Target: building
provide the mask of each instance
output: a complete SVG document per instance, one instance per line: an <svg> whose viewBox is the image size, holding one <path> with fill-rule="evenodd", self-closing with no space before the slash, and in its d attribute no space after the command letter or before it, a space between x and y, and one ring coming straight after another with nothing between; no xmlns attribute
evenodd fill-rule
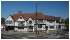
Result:
<svg viewBox="0 0 70 40"><path fill-rule="evenodd" d="M64 19L60 17L51 16L42 14L43 13L37 12L37 18L38 24L37 26L36 24L36 13L24 13L24 14L20 11L18 11L18 14L9 15L6 19L5 22L5 29L8 30L21 31L36 31L36 25L37 27L37 30L55 30L64 29Z"/></svg>
<svg viewBox="0 0 70 40"><path fill-rule="evenodd" d="M4 29L5 28L4 24L1 24L1 29Z"/></svg>

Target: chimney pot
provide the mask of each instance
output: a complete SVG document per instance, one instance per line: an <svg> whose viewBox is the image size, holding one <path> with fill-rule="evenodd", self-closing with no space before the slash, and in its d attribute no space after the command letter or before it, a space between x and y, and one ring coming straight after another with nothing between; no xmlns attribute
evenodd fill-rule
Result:
<svg viewBox="0 0 70 40"><path fill-rule="evenodd" d="M21 14L22 12L23 11L18 11L18 14Z"/></svg>

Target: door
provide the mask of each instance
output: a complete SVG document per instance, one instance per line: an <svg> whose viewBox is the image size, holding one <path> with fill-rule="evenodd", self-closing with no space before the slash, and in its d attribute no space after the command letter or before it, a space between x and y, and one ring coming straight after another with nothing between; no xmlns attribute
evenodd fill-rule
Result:
<svg viewBox="0 0 70 40"><path fill-rule="evenodd" d="M33 26L29 26L29 32L32 32L33 30Z"/></svg>
<svg viewBox="0 0 70 40"><path fill-rule="evenodd" d="M45 26L46 30L48 30L48 26Z"/></svg>
<svg viewBox="0 0 70 40"><path fill-rule="evenodd" d="M9 32L14 32L14 26L8 26L9 31L8 29Z"/></svg>

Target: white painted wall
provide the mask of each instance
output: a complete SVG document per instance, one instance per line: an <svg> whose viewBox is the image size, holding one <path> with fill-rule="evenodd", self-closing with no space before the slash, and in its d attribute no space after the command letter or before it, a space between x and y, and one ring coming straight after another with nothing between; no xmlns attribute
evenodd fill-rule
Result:
<svg viewBox="0 0 70 40"><path fill-rule="evenodd" d="M21 16L20 16L17 21L25 21L23 17ZM22 19L19 18L22 17Z"/></svg>
<svg viewBox="0 0 70 40"><path fill-rule="evenodd" d="M27 26L27 22L25 21L24 25Z"/></svg>
<svg viewBox="0 0 70 40"><path fill-rule="evenodd" d="M54 26L56 24L54 22L52 23L47 22L47 26L48 25Z"/></svg>
<svg viewBox="0 0 70 40"><path fill-rule="evenodd" d="M16 20L15 25L15 26L19 26L17 25L19 24Z"/></svg>
<svg viewBox="0 0 70 40"><path fill-rule="evenodd" d="M45 27L45 25L42 25L42 30L46 30Z"/></svg>
<svg viewBox="0 0 70 40"><path fill-rule="evenodd" d="M46 26L49 25L54 26L55 25L55 21L54 21L51 23L46 20L45 21Z"/></svg>
<svg viewBox="0 0 70 40"><path fill-rule="evenodd" d="M15 26L19 26L18 25L21 21L25 21L25 23L23 23L25 27L26 26L26 22L23 17L21 15L15 23ZM22 17L22 19L19 18Z"/></svg>
<svg viewBox="0 0 70 40"><path fill-rule="evenodd" d="M35 24L35 20L34 20L31 18L28 19L28 21L26 21L24 19L21 15L16 22L14 22L14 21L10 15L5 21L5 22L9 20L10 20L14 23L10 24L5 24L9 26L18 26L18 25L20 21L25 21L25 22L26 23L22 23L26 26L30 26L29 23L30 19L32 22L32 24L30 25L35 26L33 28L33 32L34 30L34 29L36 26L33 25ZM55 21L51 23L46 20L43 20L44 23L39 23L42 24L46 24L47 27L48 25L48 30L57 30L58 28L59 23L55 23L57 22ZM43 28L37 28L37 30L46 30L46 29L42 27ZM54 29L50 29L49 26L54 26ZM63 23L59 25L65 25ZM22 19L19 18L22 17ZM62 26L61 29L63 28ZM17 22L18 20L19 22ZM15 23L15 25L13 24ZM18 30L20 30L19 28ZM25 28L24 30L26 30ZM61 19L60 20L61 22ZM37 21L38 21L38 20L37 19ZM44 27L45 27L45 26L44 25Z"/></svg>
<svg viewBox="0 0 70 40"><path fill-rule="evenodd" d="M61 29L64 29L64 26L61 26Z"/></svg>
<svg viewBox="0 0 70 40"><path fill-rule="evenodd" d="M57 26L56 21L54 21L51 23L46 20L45 22L47 27L48 25L48 30L57 30L56 29L56 24ZM54 26L54 28L52 29L50 27L50 26Z"/></svg>
<svg viewBox="0 0 70 40"><path fill-rule="evenodd" d="M24 31L29 31L27 29L29 28L24 28Z"/></svg>
<svg viewBox="0 0 70 40"><path fill-rule="evenodd" d="M34 32L34 28L33 26L33 30Z"/></svg>
<svg viewBox="0 0 70 40"><path fill-rule="evenodd" d="M42 25L42 28L38 28L37 26L37 30L46 30L45 27L45 25Z"/></svg>
<svg viewBox="0 0 70 40"><path fill-rule="evenodd" d="M31 26L29 25L34 26L34 20L31 18L29 18L27 22L28 26ZM32 21L32 24L29 24L29 21Z"/></svg>
<svg viewBox="0 0 70 40"><path fill-rule="evenodd" d="M28 28L21 29L15 28L13 29L16 31L22 31L27 32L28 30L27 31Z"/></svg>
<svg viewBox="0 0 70 40"><path fill-rule="evenodd" d="M14 21L10 15L7 19L6 17L5 23L5 25L10 26L14 26ZM12 21L12 23L11 24L7 24L6 22L8 21Z"/></svg>
<svg viewBox="0 0 70 40"><path fill-rule="evenodd" d="M18 22L17 20L15 23L15 26L19 26L17 25L21 22L20 21ZM26 26L26 20L25 23L23 21L24 26Z"/></svg>
<svg viewBox="0 0 70 40"><path fill-rule="evenodd" d="M50 28L50 24L48 27L48 30L56 30L56 26L53 27L55 28Z"/></svg>

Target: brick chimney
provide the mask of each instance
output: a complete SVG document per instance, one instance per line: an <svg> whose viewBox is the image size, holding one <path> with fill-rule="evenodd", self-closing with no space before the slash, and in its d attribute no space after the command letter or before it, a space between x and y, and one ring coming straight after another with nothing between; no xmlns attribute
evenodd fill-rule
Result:
<svg viewBox="0 0 70 40"><path fill-rule="evenodd" d="M22 14L22 11L18 11L18 14Z"/></svg>

